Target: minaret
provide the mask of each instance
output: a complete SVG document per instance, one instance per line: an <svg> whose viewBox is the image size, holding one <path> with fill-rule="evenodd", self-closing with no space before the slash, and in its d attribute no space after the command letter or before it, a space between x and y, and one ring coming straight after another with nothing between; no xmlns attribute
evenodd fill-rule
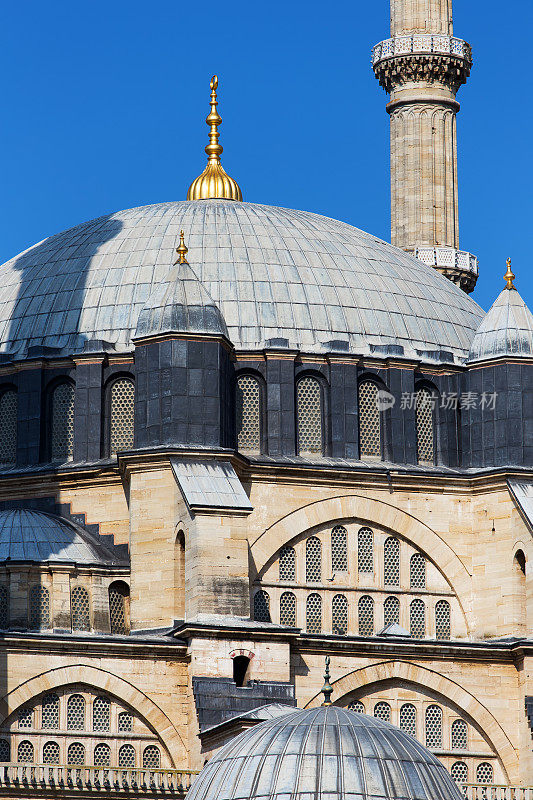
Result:
<svg viewBox="0 0 533 800"><path fill-rule="evenodd" d="M460 108L455 94L469 76L472 60L470 44L453 36L452 0L391 0L391 37L373 47L373 67L380 84L391 95L387 110L390 116L391 146L391 241L437 269L468 292L472 291L477 280L478 266L476 257L459 249L456 115Z"/></svg>

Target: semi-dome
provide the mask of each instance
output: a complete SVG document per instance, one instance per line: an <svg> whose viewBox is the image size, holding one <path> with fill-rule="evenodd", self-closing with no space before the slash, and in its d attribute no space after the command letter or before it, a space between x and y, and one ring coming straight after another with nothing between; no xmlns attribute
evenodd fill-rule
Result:
<svg viewBox="0 0 533 800"><path fill-rule="evenodd" d="M399 249L345 223L307 212L220 199L166 203L123 211L85 223L43 241L0 267L0 352L23 355L34 345L55 348L57 353L75 353L91 342L106 341L119 351L130 350L141 309L156 287L173 280L171 269L181 228L186 232L189 264L224 317L232 343L240 350L283 344L312 353L341 348L359 354L384 352L392 345L392 351L416 357L419 353L449 351L458 359L465 358L483 314L479 306L450 281Z"/></svg>
<svg viewBox="0 0 533 800"><path fill-rule="evenodd" d="M323 706L315 709L290 713L262 723L242 733L226 745L208 762L189 790L188 800L305 800L359 800L363 798L380 798L384 800L459 800L460 795L443 764L414 738L385 721L333 706Z"/></svg>

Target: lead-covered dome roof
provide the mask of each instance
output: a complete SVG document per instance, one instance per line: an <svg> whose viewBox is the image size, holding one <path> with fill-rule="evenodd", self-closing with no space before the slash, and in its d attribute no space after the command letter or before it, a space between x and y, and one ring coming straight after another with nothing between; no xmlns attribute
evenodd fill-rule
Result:
<svg viewBox="0 0 533 800"><path fill-rule="evenodd" d="M225 320L231 341L239 349L253 349L285 340L288 345L312 353L344 348L361 355L392 345L415 357L418 351L448 351L458 358L465 358L483 313L477 304L450 281L402 251L348 224L307 212L225 200L204 200L166 203L127 210L87 222L45 240L0 267L0 351L24 355L31 346L52 347L63 353L78 351L92 341L110 342L119 351L131 349L139 314L154 289L168 280L182 227L189 247L188 261Z"/></svg>
<svg viewBox="0 0 533 800"><path fill-rule="evenodd" d="M226 745L206 764L188 792L187 800L338 800L368 800L373 797L383 800L459 800L461 796L443 764L415 739L392 725L379 719L332 706L287 714L264 722L242 733Z"/></svg>

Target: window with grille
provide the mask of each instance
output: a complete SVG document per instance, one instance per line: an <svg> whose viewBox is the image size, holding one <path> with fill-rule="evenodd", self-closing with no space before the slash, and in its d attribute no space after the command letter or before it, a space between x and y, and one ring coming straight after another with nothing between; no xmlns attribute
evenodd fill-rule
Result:
<svg viewBox="0 0 533 800"><path fill-rule="evenodd" d="M452 779L458 783L464 783L468 782L468 768L466 762L459 761L452 764L450 772Z"/></svg>
<svg viewBox="0 0 533 800"><path fill-rule="evenodd" d="M8 587L4 585L0 585L0 629L7 629L9 625L9 596Z"/></svg>
<svg viewBox="0 0 533 800"><path fill-rule="evenodd" d="M306 582L321 582L322 578L322 549L320 540L316 537L309 537L306 542Z"/></svg>
<svg viewBox="0 0 533 800"><path fill-rule="evenodd" d="M133 718L130 712L125 711L118 714L118 732L126 733L133 731Z"/></svg>
<svg viewBox="0 0 533 800"><path fill-rule="evenodd" d="M451 730L451 745L452 749L463 750L468 750L468 730L467 723L463 720L457 719L452 723Z"/></svg>
<svg viewBox="0 0 533 800"><path fill-rule="evenodd" d="M110 747L105 743L100 743L95 746L94 751L94 767L109 767L110 765L111 754Z"/></svg>
<svg viewBox="0 0 533 800"><path fill-rule="evenodd" d="M306 606L306 629L308 633L313 633L317 634L322 632L322 600L319 594L311 594L307 597Z"/></svg>
<svg viewBox="0 0 533 800"><path fill-rule="evenodd" d="M415 407L416 421L417 449L418 462L422 464L433 465L435 461L434 451L435 447L434 424L434 413L435 397L429 389L424 387L417 390Z"/></svg>
<svg viewBox="0 0 533 800"><path fill-rule="evenodd" d="M488 784L494 782L493 768L491 764L487 762L479 763L476 769L476 779L477 783L483 783Z"/></svg>
<svg viewBox="0 0 533 800"><path fill-rule="evenodd" d="M388 586L400 586L400 545L398 540L394 537L388 537L384 544L384 584Z"/></svg>
<svg viewBox="0 0 533 800"><path fill-rule="evenodd" d="M237 449L243 452L256 453L261 452L261 386L257 379L249 375L242 375L237 379L236 390L236 417Z"/></svg>
<svg viewBox="0 0 533 800"><path fill-rule="evenodd" d="M362 702L360 701L354 701L349 703L347 707L349 711L354 711L358 713L365 713L365 708Z"/></svg>
<svg viewBox="0 0 533 800"><path fill-rule="evenodd" d="M124 744L119 748L118 759L118 766L124 768L134 768L136 765L135 752L135 748L130 744Z"/></svg>
<svg viewBox="0 0 533 800"><path fill-rule="evenodd" d="M160 768L160 751L158 747L154 745L148 745L143 752L143 768L154 769Z"/></svg>
<svg viewBox="0 0 533 800"><path fill-rule="evenodd" d="M72 630L90 631L90 614L89 593L83 586L74 586L71 591L71 608Z"/></svg>
<svg viewBox="0 0 533 800"><path fill-rule="evenodd" d="M85 748L83 744L79 742L75 742L70 744L67 751L67 765L85 765Z"/></svg>
<svg viewBox="0 0 533 800"><path fill-rule="evenodd" d="M42 764L59 764L60 750L58 742L46 742L43 747L42 760Z"/></svg>
<svg viewBox="0 0 533 800"><path fill-rule="evenodd" d="M374 602L371 596L366 595L361 597L358 602L358 628L360 636L372 636L374 633Z"/></svg>
<svg viewBox="0 0 533 800"><path fill-rule="evenodd" d="M119 451L133 448L134 440L134 382L127 378L121 378L114 381L111 386L109 402L110 402L110 409L109 416L110 422L109 439L111 456Z"/></svg>
<svg viewBox="0 0 533 800"><path fill-rule="evenodd" d="M271 621L270 610L270 598L268 594L265 590L258 590L254 596L254 618L256 621L269 622Z"/></svg>
<svg viewBox="0 0 533 800"><path fill-rule="evenodd" d="M279 579L283 581L296 581L296 557L294 548L289 546L285 546L280 549L279 568Z"/></svg>
<svg viewBox="0 0 533 800"><path fill-rule="evenodd" d="M0 739L0 762L11 762L11 753L10 742L5 739Z"/></svg>
<svg viewBox="0 0 533 800"><path fill-rule="evenodd" d="M332 630L333 634L342 635L346 635L348 627L348 601L345 595L341 594L336 594L332 600Z"/></svg>
<svg viewBox="0 0 533 800"><path fill-rule="evenodd" d="M297 382L297 419L298 451L299 455L319 455L323 453L323 413L322 388L318 379L306 375Z"/></svg>
<svg viewBox="0 0 533 800"><path fill-rule="evenodd" d="M443 717L441 708L436 705L431 705L426 708L425 717L425 741L426 747L436 749L442 749L443 744L442 727L442 721Z"/></svg>
<svg viewBox="0 0 533 800"><path fill-rule="evenodd" d="M426 588L426 558L420 553L416 553L411 556L410 563L410 588Z"/></svg>
<svg viewBox="0 0 533 800"><path fill-rule="evenodd" d="M18 762L25 763L34 763L34 748L31 742L27 740L24 740L19 743L17 751L17 758Z"/></svg>
<svg viewBox="0 0 533 800"><path fill-rule="evenodd" d="M362 381L359 386L358 396L359 402L359 434L360 454L361 458L381 458L382 449L381 444L381 422L380 413L378 405L378 387L373 381Z"/></svg>
<svg viewBox="0 0 533 800"><path fill-rule="evenodd" d="M99 696L95 698L93 705L93 731L109 731L110 727L110 701L108 697L104 696Z"/></svg>
<svg viewBox="0 0 533 800"><path fill-rule="evenodd" d="M34 713L33 708L26 707L19 710L18 715L18 728L34 728Z"/></svg>
<svg viewBox="0 0 533 800"><path fill-rule="evenodd" d="M43 729L59 729L59 699L58 695L53 693L44 696L42 701L41 718L41 725Z"/></svg>
<svg viewBox="0 0 533 800"><path fill-rule="evenodd" d="M400 602L398 598L394 596L386 598L384 602L384 626L392 624L399 624L400 610Z"/></svg>
<svg viewBox="0 0 533 800"><path fill-rule="evenodd" d="M280 624L292 627L296 627L296 596L291 592L284 592L280 598Z"/></svg>
<svg viewBox="0 0 533 800"><path fill-rule="evenodd" d="M414 599L410 605L410 633L413 638L425 638L425 605L423 601L419 599Z"/></svg>
<svg viewBox="0 0 533 800"><path fill-rule="evenodd" d="M387 702L381 701L374 706L374 711L373 713L374 717L381 719L390 723L391 719L391 707Z"/></svg>
<svg viewBox="0 0 533 800"><path fill-rule="evenodd" d="M58 385L53 389L51 396L51 418L50 422L51 438L51 460L56 461L64 461L71 460L73 456L74 418L74 402L75 390L73 385L65 382Z"/></svg>
<svg viewBox="0 0 533 800"><path fill-rule="evenodd" d="M74 694L69 697L67 703L67 730L85 730L85 700L83 696L78 694Z"/></svg>
<svg viewBox="0 0 533 800"><path fill-rule="evenodd" d="M116 634L128 634L127 605L129 597L129 587L123 581L111 583L108 594L109 598L110 629L111 633Z"/></svg>
<svg viewBox="0 0 533 800"><path fill-rule="evenodd" d="M332 566L332 572L346 572L348 568L347 541L347 532L345 528L339 525L334 527L332 531L331 538Z"/></svg>
<svg viewBox="0 0 533 800"><path fill-rule="evenodd" d="M0 466L13 466L16 462L17 440L17 392L14 390L7 390L0 395Z"/></svg>
<svg viewBox="0 0 533 800"><path fill-rule="evenodd" d="M436 639L449 639L451 635L450 610L450 604L445 600L439 600L435 606L435 623Z"/></svg>
<svg viewBox="0 0 533 800"><path fill-rule="evenodd" d="M372 574L374 570L373 541L373 533L371 529L365 527L358 530L358 573L368 573Z"/></svg>
<svg viewBox="0 0 533 800"><path fill-rule="evenodd" d="M400 729L416 738L416 709L414 705L410 703L405 703L400 707L399 724Z"/></svg>
<svg viewBox="0 0 533 800"><path fill-rule="evenodd" d="M39 585L35 585L30 588L29 599L29 617L30 627L34 629L47 628L50 626L50 597L48 589Z"/></svg>

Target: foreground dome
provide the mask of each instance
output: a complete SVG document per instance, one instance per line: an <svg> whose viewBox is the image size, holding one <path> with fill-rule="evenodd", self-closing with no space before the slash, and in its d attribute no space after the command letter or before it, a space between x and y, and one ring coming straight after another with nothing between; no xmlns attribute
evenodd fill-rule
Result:
<svg viewBox="0 0 533 800"><path fill-rule="evenodd" d="M446 278L404 252L345 223L311 213L225 200L207 200L166 203L123 211L85 223L47 239L0 267L0 352L24 355L30 346L47 346L65 354L79 351L90 341L105 341L120 351L131 350L140 311L155 288L168 282L181 229L185 230L189 263L225 319L230 339L237 349L254 349L285 340L288 346L315 353L341 348L359 354L378 352L385 346L403 347L406 355L446 350L460 359L466 357L483 313L477 304Z"/></svg>
<svg viewBox="0 0 533 800"><path fill-rule="evenodd" d="M379 719L333 706L290 713L262 723L242 733L224 747L208 762L188 792L187 800L287 800L357 800L376 798L391 800L459 800L460 795L443 764L416 740L392 725Z"/></svg>

